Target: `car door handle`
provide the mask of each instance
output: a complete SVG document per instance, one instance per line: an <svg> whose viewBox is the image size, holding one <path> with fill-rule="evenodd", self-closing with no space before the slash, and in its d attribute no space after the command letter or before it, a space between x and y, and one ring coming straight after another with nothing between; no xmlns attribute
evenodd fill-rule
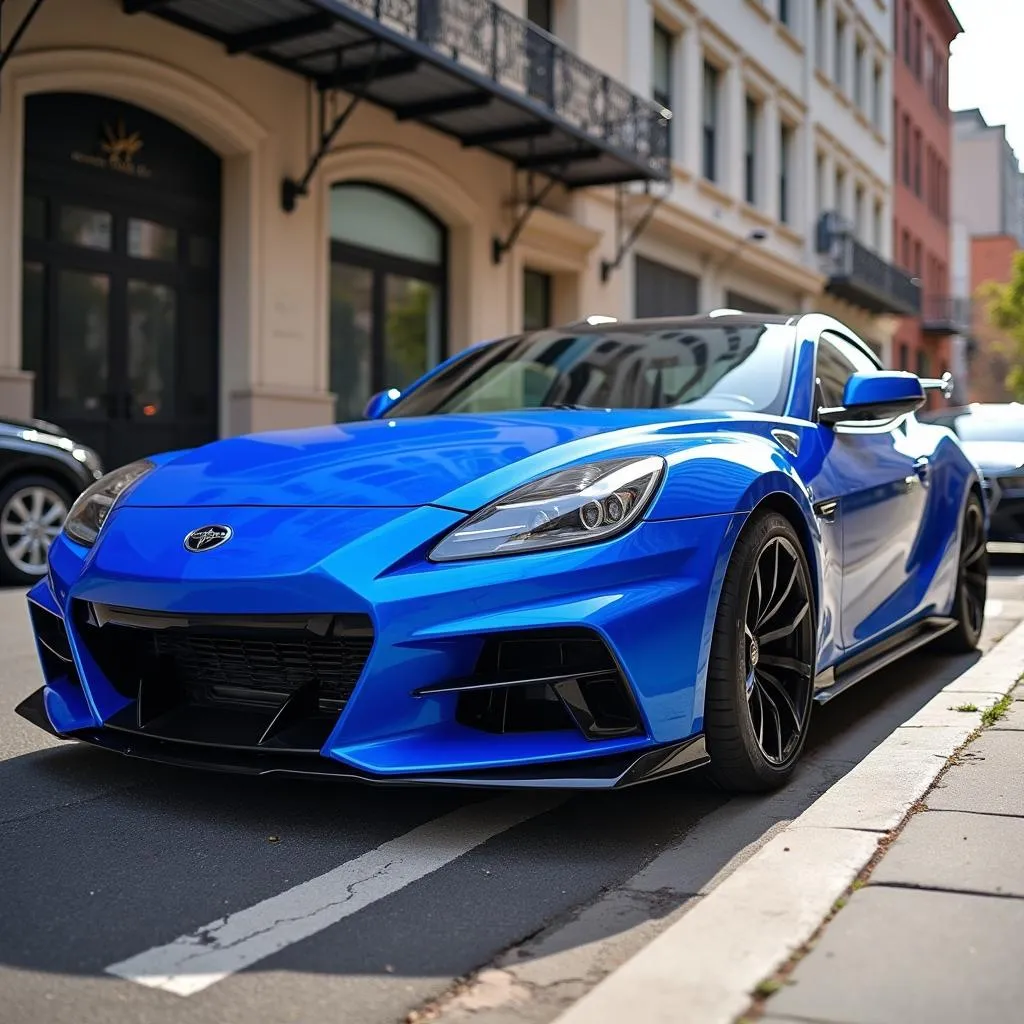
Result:
<svg viewBox="0 0 1024 1024"><path fill-rule="evenodd" d="M916 460L914 466L914 470L917 477L926 487L928 483L930 475L930 461L925 457L921 457Z"/></svg>

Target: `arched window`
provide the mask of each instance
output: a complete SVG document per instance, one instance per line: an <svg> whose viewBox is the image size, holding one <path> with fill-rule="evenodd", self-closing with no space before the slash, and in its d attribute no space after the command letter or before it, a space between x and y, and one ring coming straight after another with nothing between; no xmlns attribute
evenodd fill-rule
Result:
<svg viewBox="0 0 1024 1024"><path fill-rule="evenodd" d="M447 233L444 225L415 202L377 185L346 182L332 187L330 199L331 270L330 349L330 386L336 397L336 420L345 421L360 419L369 396L383 388L405 387L444 357L447 277Z"/></svg>

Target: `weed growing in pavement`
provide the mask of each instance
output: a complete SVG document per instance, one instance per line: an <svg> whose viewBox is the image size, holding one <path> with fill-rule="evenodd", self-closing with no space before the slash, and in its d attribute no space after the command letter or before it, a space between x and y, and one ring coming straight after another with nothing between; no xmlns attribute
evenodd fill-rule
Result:
<svg viewBox="0 0 1024 1024"><path fill-rule="evenodd" d="M965 703L950 709L960 712L976 712L979 710L976 704L970 703Z"/></svg>
<svg viewBox="0 0 1024 1024"><path fill-rule="evenodd" d="M754 989L754 995L762 998L766 998L777 992L782 986L782 981L775 977L770 977L761 981Z"/></svg>
<svg viewBox="0 0 1024 1024"><path fill-rule="evenodd" d="M987 727L992 725L1005 716L1013 700L1012 694L1008 693L1001 698L998 702L985 710L982 714L982 724Z"/></svg>

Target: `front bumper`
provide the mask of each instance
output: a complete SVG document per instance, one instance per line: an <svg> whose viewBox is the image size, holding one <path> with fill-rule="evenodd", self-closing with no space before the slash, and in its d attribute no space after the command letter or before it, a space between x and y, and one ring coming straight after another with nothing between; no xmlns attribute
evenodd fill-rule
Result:
<svg viewBox="0 0 1024 1024"><path fill-rule="evenodd" d="M986 477L983 482L989 513L988 539L995 542L1019 544L1024 544L1024 477L1020 473L1003 477L996 476Z"/></svg>
<svg viewBox="0 0 1024 1024"><path fill-rule="evenodd" d="M28 597L46 685L18 708L21 714L50 731L137 757L237 772L340 776L378 782L611 788L683 770L706 761L702 737L703 676L721 573L742 517L728 516L642 523L619 539L593 547L441 565L426 562L426 551L461 515L444 509L169 509L125 507L114 512L97 547L87 552L61 538L51 551L51 574ZM121 663L97 651L94 628L82 610L107 608L190 621L207 617L348 616L372 622L372 646L341 708L318 725L315 744L284 742L285 732L264 743L183 722L183 707L170 708L163 684L146 668L138 691L126 686L122 666L137 667L135 648L115 644ZM585 673L570 665L560 674L519 665L504 673L480 674L494 644L564 635L579 630L604 650L633 718L613 720L616 728L589 728ZM568 716L540 725L528 716L515 728L505 693L527 693L520 684L541 677ZM199 556L185 553L180 540L191 530L214 521L232 526L233 542ZM501 694L498 716L465 687ZM302 701L297 697L280 717L287 719Z"/></svg>

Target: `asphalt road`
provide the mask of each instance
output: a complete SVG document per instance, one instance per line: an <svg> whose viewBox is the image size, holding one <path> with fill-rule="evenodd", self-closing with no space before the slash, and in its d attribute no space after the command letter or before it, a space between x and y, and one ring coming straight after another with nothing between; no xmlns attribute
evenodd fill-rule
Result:
<svg viewBox="0 0 1024 1024"><path fill-rule="evenodd" d="M245 779L154 767L50 739L13 715L13 705L39 683L20 590L0 592L0 1023L277 1024L324 1019L360 1024L405 1021L546 1022L710 888L972 662L917 653L816 711L810 745L801 770L786 791L767 798L726 800L697 774L611 795L481 794L455 791L380 789L345 783ZM985 647L1024 618L1024 562L1004 561L993 569Z"/></svg>

